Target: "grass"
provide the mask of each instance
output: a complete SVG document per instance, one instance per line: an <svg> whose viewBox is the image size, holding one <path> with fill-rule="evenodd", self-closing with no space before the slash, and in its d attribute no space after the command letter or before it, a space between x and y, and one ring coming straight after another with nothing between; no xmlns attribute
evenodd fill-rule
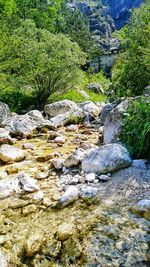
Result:
<svg viewBox="0 0 150 267"><path fill-rule="evenodd" d="M101 95L92 91L87 89L83 91L89 96L89 98L85 98L82 94L75 89L73 89L69 91L61 96L57 97L57 100L56 98L52 99L52 101L55 101L67 99L71 100L75 102L94 101L92 102L105 102L106 100L106 96L101 94ZM51 98L50 100L49 98L49 102L51 102Z"/></svg>

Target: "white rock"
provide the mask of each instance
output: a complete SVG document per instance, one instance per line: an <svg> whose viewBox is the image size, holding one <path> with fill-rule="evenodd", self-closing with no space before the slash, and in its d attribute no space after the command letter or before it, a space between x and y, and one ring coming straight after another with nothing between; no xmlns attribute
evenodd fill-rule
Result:
<svg viewBox="0 0 150 267"><path fill-rule="evenodd" d="M51 162L53 163L55 169L58 170L62 169L64 161L64 159L59 159L61 158L57 159L53 159Z"/></svg>
<svg viewBox="0 0 150 267"><path fill-rule="evenodd" d="M45 179L48 177L48 173L41 172L36 175L36 179L40 180Z"/></svg>
<svg viewBox="0 0 150 267"><path fill-rule="evenodd" d="M36 185L36 181L32 178L31 178L28 176L22 173L20 173L17 177L19 181L22 186L22 189L25 191L30 192L34 192L39 190L39 186Z"/></svg>
<svg viewBox="0 0 150 267"><path fill-rule="evenodd" d="M66 131L69 131L67 132L72 131L73 131L73 132L78 130L78 126L73 124L70 125L66 127Z"/></svg>
<svg viewBox="0 0 150 267"><path fill-rule="evenodd" d="M9 162L15 161L15 162L23 160L25 158L25 154L24 151L21 150L17 148L10 145L5 144L1 146L0 149L0 160L6 163Z"/></svg>
<svg viewBox="0 0 150 267"><path fill-rule="evenodd" d="M67 190L62 196L60 199L60 202L62 206L65 206L73 202L78 199L79 195L79 191L77 187L75 186L70 186Z"/></svg>
<svg viewBox="0 0 150 267"><path fill-rule="evenodd" d="M8 264L6 258L3 254L4 253L0 252L0 267L8 267Z"/></svg>
<svg viewBox="0 0 150 267"><path fill-rule="evenodd" d="M85 176L85 181L88 182L94 182L94 181L96 177L95 173L90 173Z"/></svg>
<svg viewBox="0 0 150 267"><path fill-rule="evenodd" d="M51 104L46 105L44 108L44 112L51 117L54 117L58 115L63 114L73 109L77 109L77 106L75 102L68 100L63 100L61 101L55 102Z"/></svg>
<svg viewBox="0 0 150 267"><path fill-rule="evenodd" d="M64 144L65 142L65 137L61 136L59 136L54 139L54 143L60 144Z"/></svg>
<svg viewBox="0 0 150 267"><path fill-rule="evenodd" d="M4 199L10 196L15 193L19 193L20 192L19 181L17 178L10 178L12 179L8 178L10 179L4 179L0 181L0 199Z"/></svg>
<svg viewBox="0 0 150 267"><path fill-rule="evenodd" d="M44 193L41 191L40 191L36 193L33 198L35 201L39 201L43 200L44 196Z"/></svg>

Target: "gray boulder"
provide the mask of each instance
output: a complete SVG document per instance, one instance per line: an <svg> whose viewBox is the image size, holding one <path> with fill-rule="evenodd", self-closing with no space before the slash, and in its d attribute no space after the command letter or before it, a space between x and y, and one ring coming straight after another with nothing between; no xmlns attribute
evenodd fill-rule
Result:
<svg viewBox="0 0 150 267"><path fill-rule="evenodd" d="M5 128L9 130L11 134L12 135L17 137L24 138L32 136L36 129L40 129L44 127L46 127L53 130L55 128L49 120L45 120L41 115L36 113L32 111L31 115L30 113L23 115L18 115L16 114L12 117L5 121Z"/></svg>
<svg viewBox="0 0 150 267"><path fill-rule="evenodd" d="M82 162L82 170L86 173L95 173L100 174L98 173L104 174L109 172L113 172L123 168L127 167L131 165L132 161L128 152L127 149L120 144L107 144L109 145L105 145L93 151L89 154L85 156Z"/></svg>
<svg viewBox="0 0 150 267"><path fill-rule="evenodd" d="M6 163L11 162L17 162L23 160L25 158L25 154L23 150L17 148L10 145L5 144L1 146L0 149L0 160Z"/></svg>
<svg viewBox="0 0 150 267"><path fill-rule="evenodd" d="M125 100L120 103L120 104L113 108L113 106L107 106L107 109L110 109L110 112L107 112L106 118L104 122L104 132L103 130L104 138L104 144L108 144L117 142L119 141L119 137L121 133L122 129L122 120L124 113L126 113L128 106L129 108L130 100L128 99Z"/></svg>
<svg viewBox="0 0 150 267"><path fill-rule="evenodd" d="M11 116L11 113L9 108L7 104L0 102L0 125L2 125L5 121L6 120Z"/></svg>
<svg viewBox="0 0 150 267"><path fill-rule="evenodd" d="M68 100L63 100L61 101L55 102L51 104L49 104L44 107L44 111L46 115L48 115L50 117L55 117L61 114L63 114L69 111L73 110L77 110L77 106L75 102Z"/></svg>

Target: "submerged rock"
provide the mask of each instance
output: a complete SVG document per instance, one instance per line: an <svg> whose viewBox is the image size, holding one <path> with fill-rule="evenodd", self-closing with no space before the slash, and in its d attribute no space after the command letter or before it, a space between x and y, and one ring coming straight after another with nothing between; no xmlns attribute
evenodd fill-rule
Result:
<svg viewBox="0 0 150 267"><path fill-rule="evenodd" d="M90 187L92 186L89 186L82 188L80 194L81 198L85 199L86 200L91 199L95 197L96 197L96 196L98 192L98 188Z"/></svg>
<svg viewBox="0 0 150 267"><path fill-rule="evenodd" d="M61 197L59 201L62 206L66 206L71 203L78 199L79 195L79 191L77 187L75 186L70 186L67 190Z"/></svg>
<svg viewBox="0 0 150 267"><path fill-rule="evenodd" d="M6 258L2 252L0 252L0 266L3 267L9 267L8 263L6 259Z"/></svg>
<svg viewBox="0 0 150 267"><path fill-rule="evenodd" d="M72 234L73 233L73 229L72 224L65 223L61 224L58 228L58 232L57 230L58 239L61 241L64 241L68 239Z"/></svg>
<svg viewBox="0 0 150 267"><path fill-rule="evenodd" d="M32 178L31 178L28 176L22 173L20 173L17 177L20 183L23 190L27 192L34 192L39 190L39 186L36 185L36 181Z"/></svg>
<svg viewBox="0 0 150 267"><path fill-rule="evenodd" d="M138 205L135 205L132 209L132 210L134 213L139 215L145 218L150 219L150 199L143 199L136 204Z"/></svg>
<svg viewBox="0 0 150 267"><path fill-rule="evenodd" d="M127 167L131 165L132 161L128 152L127 149L120 144L108 144L110 145L105 145L91 152L91 153L84 157L83 161L82 162L82 170L86 173L95 173L100 174L116 171L123 168Z"/></svg>
<svg viewBox="0 0 150 267"><path fill-rule="evenodd" d="M10 145L5 144L1 146L0 149L0 160L6 163L9 162L15 162L23 160L25 158L25 154L24 151L21 150L17 148Z"/></svg>
<svg viewBox="0 0 150 267"><path fill-rule="evenodd" d="M42 237L41 233L35 233L31 235L27 238L27 239L25 243L25 248L26 256L31 257L33 256L40 251L42 245L44 241L43 236Z"/></svg>

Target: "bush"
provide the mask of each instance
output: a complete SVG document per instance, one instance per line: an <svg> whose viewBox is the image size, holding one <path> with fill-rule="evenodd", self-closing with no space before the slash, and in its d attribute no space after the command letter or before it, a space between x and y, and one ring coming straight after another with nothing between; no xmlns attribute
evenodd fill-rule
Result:
<svg viewBox="0 0 150 267"><path fill-rule="evenodd" d="M145 158L150 159L150 99L147 99L143 97L139 100L134 101L129 107L126 115L123 119L123 130L121 135L121 139L122 141L126 146L129 150L132 155L136 158Z"/></svg>
<svg viewBox="0 0 150 267"><path fill-rule="evenodd" d="M32 95L28 92L24 90L23 91L19 90L10 89L8 90L2 90L0 94L0 101L5 103L9 105L11 111L14 112L21 113L25 111L27 111L35 107L35 102Z"/></svg>
<svg viewBox="0 0 150 267"><path fill-rule="evenodd" d="M150 77L150 44L150 0L146 0L144 4L138 9L135 9L132 14L129 25L124 27L118 35L120 39L122 46L122 53L120 53L119 58L114 66L112 76L112 80L116 96L118 97L125 96L132 96L141 95L145 87L149 85Z"/></svg>

